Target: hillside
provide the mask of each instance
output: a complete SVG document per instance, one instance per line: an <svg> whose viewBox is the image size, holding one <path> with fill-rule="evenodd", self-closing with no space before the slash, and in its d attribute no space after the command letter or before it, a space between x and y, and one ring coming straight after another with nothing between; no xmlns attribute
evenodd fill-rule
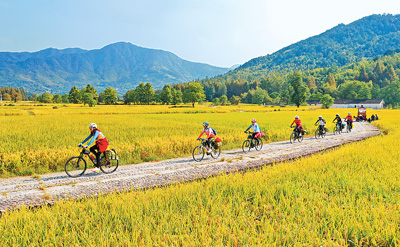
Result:
<svg viewBox="0 0 400 247"><path fill-rule="evenodd" d="M228 72L230 68L222 68L200 63L196 63L184 60L170 52L140 47L129 43L121 42L106 46L100 49L92 50L84 50L77 48L73 48L61 50L51 48L32 53L26 52L17 53L5 52L0 52L0 86L20 87L32 92L66 93L74 86L82 87L90 84L101 90L110 86L116 88L121 94L143 82L150 82L156 88L161 88L163 85L184 82L200 78L216 76Z"/></svg>
<svg viewBox="0 0 400 247"><path fill-rule="evenodd" d="M297 69L305 70L310 69L334 66L342 66L346 64L363 60L363 58L372 58L378 55L382 55L389 50L394 50L400 48L400 15L391 15L372 15L361 19L347 25L341 24L319 35L315 36L309 38L286 47L272 54L252 59L236 69L224 75L212 79L216 81L222 81L234 79L238 79L259 78L267 76L271 71L286 72Z"/></svg>

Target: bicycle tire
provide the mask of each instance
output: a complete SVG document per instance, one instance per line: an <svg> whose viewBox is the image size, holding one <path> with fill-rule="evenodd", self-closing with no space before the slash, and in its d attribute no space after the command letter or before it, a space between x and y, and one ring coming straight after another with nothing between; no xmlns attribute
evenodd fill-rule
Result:
<svg viewBox="0 0 400 247"><path fill-rule="evenodd" d="M316 139L320 138L319 129L315 130L315 139Z"/></svg>
<svg viewBox="0 0 400 247"><path fill-rule="evenodd" d="M197 146L193 149L192 156L195 161L200 162L202 160L203 160L205 153L206 152L204 147L200 145L198 146Z"/></svg>
<svg viewBox="0 0 400 247"><path fill-rule="evenodd" d="M262 149L263 145L262 139L260 138L256 138L255 140L256 140L255 148L258 152L259 151Z"/></svg>
<svg viewBox="0 0 400 247"><path fill-rule="evenodd" d="M292 143L293 144L296 140L296 135L293 131L290 136L290 143Z"/></svg>
<svg viewBox="0 0 400 247"><path fill-rule="evenodd" d="M212 148L211 155L212 158L216 159L220 156L221 150L221 149L219 146L216 150L213 146Z"/></svg>
<svg viewBox="0 0 400 247"><path fill-rule="evenodd" d="M117 170L117 169L119 165L119 160L117 159L108 159L104 156L103 155L100 159L100 163L99 167L102 172L108 174L112 173Z"/></svg>
<svg viewBox="0 0 400 247"><path fill-rule="evenodd" d="M249 141L248 139L244 141L242 145L242 149L244 153L248 153L249 152L251 148L251 144L250 139Z"/></svg>
<svg viewBox="0 0 400 247"><path fill-rule="evenodd" d="M303 140L303 135L299 136L298 135L297 139L300 144Z"/></svg>
<svg viewBox="0 0 400 247"><path fill-rule="evenodd" d="M83 175L87 168L87 164L85 159L81 156L76 156L72 157L66 162L65 167L65 171L68 176L74 178Z"/></svg>

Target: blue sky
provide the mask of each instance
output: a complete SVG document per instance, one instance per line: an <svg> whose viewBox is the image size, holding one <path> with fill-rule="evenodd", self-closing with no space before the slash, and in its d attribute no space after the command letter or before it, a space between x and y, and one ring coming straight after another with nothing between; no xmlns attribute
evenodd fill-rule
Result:
<svg viewBox="0 0 400 247"><path fill-rule="evenodd" d="M225 67L244 63L252 58L272 53L286 46L325 31L341 23L347 24L368 15L385 13L396 14L400 13L400 0L363 1L339 0L334 1L316 0L202 0L69 0L62 1L52 0L0 0L0 51L36 51L51 47L60 49L74 47L86 49L97 49L109 44L121 41L129 42L143 47L161 49L172 52L184 59Z"/></svg>

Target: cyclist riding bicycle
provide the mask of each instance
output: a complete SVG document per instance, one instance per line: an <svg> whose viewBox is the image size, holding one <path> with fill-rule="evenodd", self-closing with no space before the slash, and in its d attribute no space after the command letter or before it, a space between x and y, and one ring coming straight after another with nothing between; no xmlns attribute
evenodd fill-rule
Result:
<svg viewBox="0 0 400 247"><path fill-rule="evenodd" d="M326 122L322 117L323 116L319 116L318 120L315 122L315 124L316 126L318 122L319 124L319 129L321 132L325 130L324 129Z"/></svg>
<svg viewBox="0 0 400 247"><path fill-rule="evenodd" d="M198 140L200 140L201 136L205 133L207 135L206 146L207 152L208 154L211 153L211 145L215 139L216 134L217 134L215 130L214 129L210 127L208 122L204 122L203 125L203 130L200 135L197 139Z"/></svg>
<svg viewBox="0 0 400 247"><path fill-rule="evenodd" d="M304 133L303 127L301 123L301 119L300 121L299 116L295 116L295 119L290 126L291 128L295 122L296 126L296 128L299 132L300 137L303 133L304 135L303 131Z"/></svg>
<svg viewBox="0 0 400 247"><path fill-rule="evenodd" d="M95 166L96 166L93 170L93 172L96 172L100 170L99 167L100 156L102 152L106 151L109 143L108 142L103 133L98 129L97 128L97 124L93 123L91 123L90 125L89 123L90 134L84 141L77 145L81 146L87 141L91 138L91 139L88 144L84 146L86 148L92 144L95 140L95 145L93 145L90 149L91 152L95 155L96 159Z"/></svg>
<svg viewBox="0 0 400 247"><path fill-rule="evenodd" d="M245 130L245 134L251 127L253 129L252 136L253 140L257 134L261 132L261 131L257 123L256 124L256 119L252 119L252 124Z"/></svg>
<svg viewBox="0 0 400 247"><path fill-rule="evenodd" d="M349 126L350 124L350 129L354 128L353 127L353 118L350 112L349 112L345 119L345 121L346 121Z"/></svg>
<svg viewBox="0 0 400 247"><path fill-rule="evenodd" d="M340 130L342 130L342 120L340 116L338 115L340 114L336 114L336 116L334 120L332 122L333 124L336 120L336 125L339 126Z"/></svg>

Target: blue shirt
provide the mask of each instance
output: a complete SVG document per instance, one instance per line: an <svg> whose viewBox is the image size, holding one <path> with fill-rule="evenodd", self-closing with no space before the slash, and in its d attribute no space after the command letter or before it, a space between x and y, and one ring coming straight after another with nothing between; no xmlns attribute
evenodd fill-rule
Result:
<svg viewBox="0 0 400 247"><path fill-rule="evenodd" d="M103 134L100 131L96 130L95 133L91 133L82 143L82 144L89 140L92 136L93 137L87 145L89 146L90 145L95 141L93 140L96 140L100 134L101 134L103 138L105 138Z"/></svg>
<svg viewBox="0 0 400 247"><path fill-rule="evenodd" d="M253 125L252 123L246 130L247 131L251 128L253 128L253 132L257 133L260 132L261 132L261 131L257 123Z"/></svg>

